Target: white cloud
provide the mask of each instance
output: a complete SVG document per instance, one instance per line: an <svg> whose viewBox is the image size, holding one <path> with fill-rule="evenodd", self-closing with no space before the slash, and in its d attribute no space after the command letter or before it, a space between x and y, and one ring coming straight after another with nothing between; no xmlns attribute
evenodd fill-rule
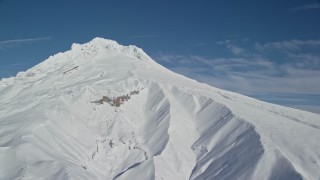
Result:
<svg viewBox="0 0 320 180"><path fill-rule="evenodd" d="M170 69L176 72L218 88L241 93L246 95L255 96L263 94L267 95L265 99L270 102L274 102L293 107L304 108L313 112L320 112L320 103L314 103L314 99L308 97L315 94L318 99L320 96L320 40L314 40L291 40L275 42L268 42L263 44L259 43L254 43L245 48L239 47L237 43L243 44L243 41L232 40L228 40L216 42L217 45L221 45L230 50L231 55L224 57L209 57L190 55L168 54L158 54L155 58L158 62L162 63ZM274 94L286 94L285 99L273 101ZM306 101L303 102L299 99L307 97ZM314 104L305 104L312 101ZM247 40L245 45L249 45Z"/></svg>
<svg viewBox="0 0 320 180"><path fill-rule="evenodd" d="M300 54L288 53L288 57L294 61L296 66L296 67L303 68L311 68L311 69L320 67L320 56L318 55L308 54L302 53Z"/></svg>
<svg viewBox="0 0 320 180"><path fill-rule="evenodd" d="M280 50L291 51L295 51L300 50L305 47L320 47L320 40L292 40L288 41L271 42L263 44L257 43L255 45L255 49L260 51L276 49Z"/></svg>
<svg viewBox="0 0 320 180"><path fill-rule="evenodd" d="M231 44L228 44L227 47L234 55L239 55L243 54L245 50L244 49Z"/></svg>
<svg viewBox="0 0 320 180"><path fill-rule="evenodd" d="M21 39L15 39L3 41L0 41L0 49L3 49L15 47L19 46L25 43L31 43L40 41L49 40L52 38L50 37L40 37L38 38Z"/></svg>
<svg viewBox="0 0 320 180"><path fill-rule="evenodd" d="M298 11L309 10L320 9L320 3L316 3L312 4L308 4L297 7L292 8L289 10L294 11Z"/></svg>
<svg viewBox="0 0 320 180"><path fill-rule="evenodd" d="M233 44L232 45L232 40L223 40L225 41L220 41L216 43L219 45L223 45L230 50L232 54L236 55L236 56L244 54L245 50L244 49Z"/></svg>
<svg viewBox="0 0 320 180"><path fill-rule="evenodd" d="M216 42L216 44L221 45L223 45L230 44L232 41L228 39L226 40Z"/></svg>
<svg viewBox="0 0 320 180"><path fill-rule="evenodd" d="M293 49L301 49L304 47L313 47L320 48L320 40L308 40L304 41L298 40L290 40L292 41L274 42L259 44L260 49L270 49L272 55L276 51L291 50L283 55L289 60L283 61L280 63L276 60L268 56L268 53L260 53L260 51L245 49L246 53L241 54L232 52L235 58L212 58L190 55L171 55L161 54L154 58L160 62L165 62L169 68L184 75L220 88L238 92L245 94L272 93L284 93L307 94L320 94L320 54L302 53ZM227 40L216 43L223 45L231 45L231 41Z"/></svg>

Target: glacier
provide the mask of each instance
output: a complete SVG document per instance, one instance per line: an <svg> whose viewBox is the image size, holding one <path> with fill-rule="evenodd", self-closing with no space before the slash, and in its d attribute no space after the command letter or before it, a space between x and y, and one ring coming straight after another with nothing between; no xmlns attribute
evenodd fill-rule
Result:
<svg viewBox="0 0 320 180"><path fill-rule="evenodd" d="M69 51L55 55L26 71L18 73L16 77L0 79L0 179L60 179L120 179L140 180L145 179L170 180L187 179L198 180L257 179L261 180L304 179L314 180L320 178L320 115L304 111L264 102L235 93L212 87L175 73L158 64L141 49L135 46L123 46L114 41L101 38L96 38L86 44L73 44Z"/></svg>

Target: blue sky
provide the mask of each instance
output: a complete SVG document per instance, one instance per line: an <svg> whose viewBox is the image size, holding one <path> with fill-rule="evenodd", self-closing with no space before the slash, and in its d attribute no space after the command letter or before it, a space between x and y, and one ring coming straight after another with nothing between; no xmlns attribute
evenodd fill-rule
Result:
<svg viewBox="0 0 320 180"><path fill-rule="evenodd" d="M0 0L0 78L14 76L17 72L25 70L44 60L51 55L70 49L72 42L84 43L96 37L101 37L115 40L124 45L133 44L143 49L152 57L161 64L176 72L220 88L237 92L267 101L320 113L320 1L314 0L271 0L267 1L245 0L222 0L174 1L165 0L161 1L143 0L132 1L84 0L57 0L53 1L35 0Z"/></svg>

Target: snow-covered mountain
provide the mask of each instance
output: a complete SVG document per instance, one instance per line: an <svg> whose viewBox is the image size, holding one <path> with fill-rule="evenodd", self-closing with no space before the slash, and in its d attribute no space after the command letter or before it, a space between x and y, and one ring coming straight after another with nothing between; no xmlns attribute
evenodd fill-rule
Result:
<svg viewBox="0 0 320 180"><path fill-rule="evenodd" d="M0 80L0 179L50 179L54 180L65 179L121 179L140 180L144 179L177 180L190 179L199 180L224 179L229 180L239 179L243 180L254 179L261 180L304 179L317 180L320 176L320 115L263 102L235 93L229 92L206 85L172 72L158 64L140 49L134 46L122 46L114 41L97 38L83 45L73 44L71 50L53 56L25 72L18 73L16 77Z"/></svg>

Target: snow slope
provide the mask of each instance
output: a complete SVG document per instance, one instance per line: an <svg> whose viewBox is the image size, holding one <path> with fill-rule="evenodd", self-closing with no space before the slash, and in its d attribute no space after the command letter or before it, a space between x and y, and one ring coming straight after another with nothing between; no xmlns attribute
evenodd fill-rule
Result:
<svg viewBox="0 0 320 180"><path fill-rule="evenodd" d="M318 179L320 175L320 115L263 102L238 94L211 87L171 72L155 62L140 49L134 46L121 46L114 41L97 38L83 45L73 44L71 50L51 57L25 72L18 73L16 77L0 80L0 179L118 179L164 179L168 180L189 179L199 180L208 179L270 179L274 180L289 179Z"/></svg>

